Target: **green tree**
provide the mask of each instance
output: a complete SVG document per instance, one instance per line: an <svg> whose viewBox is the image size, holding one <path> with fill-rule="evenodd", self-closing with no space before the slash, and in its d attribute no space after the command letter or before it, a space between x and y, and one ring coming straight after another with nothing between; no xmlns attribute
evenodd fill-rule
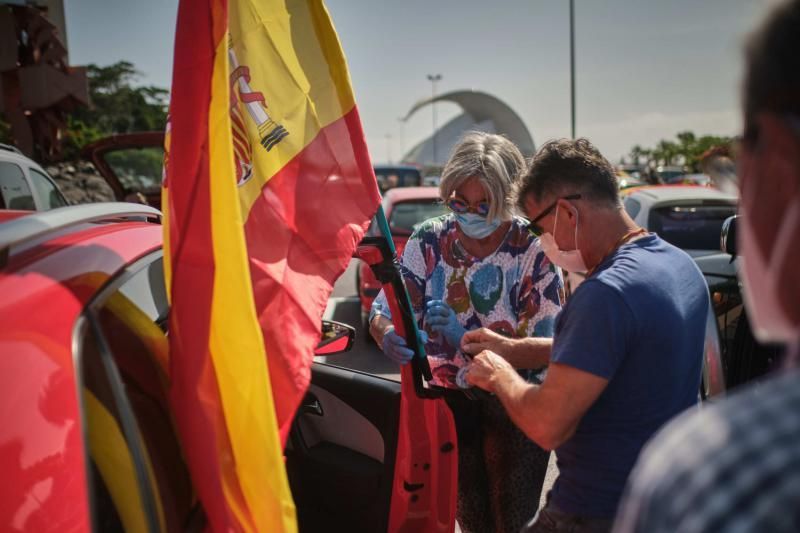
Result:
<svg viewBox="0 0 800 533"><path fill-rule="evenodd" d="M166 122L168 91L154 86L134 86L140 74L130 62L122 61L103 68L91 63L87 68L91 106L87 108L77 109L69 116L64 142L65 159L75 159L83 146L105 136L113 134L143 131L164 130Z"/></svg>
<svg viewBox="0 0 800 533"><path fill-rule="evenodd" d="M644 148L639 145L632 146L630 153L632 160L637 161L642 160L645 166L664 165L671 165L680 162L687 167L687 171L700 172L700 159L705 152L711 148L730 144L731 138L726 136L708 135L698 136L689 130L680 132L676 136L676 141L664 139L658 142L654 148Z"/></svg>
<svg viewBox="0 0 800 533"><path fill-rule="evenodd" d="M632 147L629 154L631 162L635 165L639 165L640 161L643 156L643 150L641 146L637 144Z"/></svg>

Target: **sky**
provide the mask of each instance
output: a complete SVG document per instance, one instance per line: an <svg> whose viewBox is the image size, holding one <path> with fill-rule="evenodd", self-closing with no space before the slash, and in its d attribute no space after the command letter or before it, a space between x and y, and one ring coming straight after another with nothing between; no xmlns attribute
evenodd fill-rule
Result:
<svg viewBox="0 0 800 533"><path fill-rule="evenodd" d="M431 95L432 87L426 75L442 74L436 93L472 89L490 93L509 105L523 119L537 146L549 139L570 136L569 5L568 0L394 0L326 0L348 61L352 83L373 162L397 161L402 154L432 133L431 108L422 108L404 124L400 120L416 102ZM587 137L614 163L635 144L647 147L687 129L701 134L734 135L740 130L739 90L743 67L742 50L745 40L776 0L575 0L576 135ZM177 0L65 0L70 64L108 65L123 59L133 63L142 74L138 83L170 88ZM460 112L455 103L437 104L439 126Z"/></svg>

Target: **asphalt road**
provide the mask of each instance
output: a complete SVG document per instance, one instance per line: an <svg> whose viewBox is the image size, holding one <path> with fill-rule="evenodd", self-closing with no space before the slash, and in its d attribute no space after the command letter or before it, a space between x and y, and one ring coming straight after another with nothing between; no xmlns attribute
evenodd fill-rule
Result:
<svg viewBox="0 0 800 533"><path fill-rule="evenodd" d="M334 365L363 371L390 379L399 380L399 370L398 366L383 356L379 348L364 330L360 314L360 305L357 293L355 282L357 260L352 260L347 270L336 283L325 314L326 319L339 321L356 327L356 338L352 349L348 352L327 357L327 362ZM551 458L544 484L540 503L540 507L544 505L545 496L552 486L558 473L555 463L555 454L551 454Z"/></svg>

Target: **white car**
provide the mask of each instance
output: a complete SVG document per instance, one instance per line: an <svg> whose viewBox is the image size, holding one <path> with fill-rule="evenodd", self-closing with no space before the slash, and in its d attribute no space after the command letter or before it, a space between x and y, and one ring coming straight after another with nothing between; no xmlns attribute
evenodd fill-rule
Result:
<svg viewBox="0 0 800 533"><path fill-rule="evenodd" d="M720 253L720 235L723 222L737 212L738 197L712 188L686 185L674 186L649 186L623 191L623 204L627 212L638 225L658 234L663 239L684 250L695 258L707 255Z"/></svg>
<svg viewBox="0 0 800 533"><path fill-rule="evenodd" d="M720 329L722 329L727 351L730 344L727 326L730 321L738 318L741 306L726 305L731 299L730 294L735 293L734 298L738 298L738 284L736 276L737 263L729 254L721 252L720 245L721 228L725 220L737 213L738 197L709 187L685 185L668 186L649 186L622 191L624 209L638 225L658 234L661 238L682 249L693 258L704 275L709 286L712 304L707 323L706 348L704 371L704 388L708 396L716 395L725 389L724 372L722 368L722 348L720 344Z"/></svg>
<svg viewBox="0 0 800 533"><path fill-rule="evenodd" d="M8 145L0 144L0 209L8 209L41 211L68 205L67 201L54 182L42 167L24 155L17 149Z"/></svg>

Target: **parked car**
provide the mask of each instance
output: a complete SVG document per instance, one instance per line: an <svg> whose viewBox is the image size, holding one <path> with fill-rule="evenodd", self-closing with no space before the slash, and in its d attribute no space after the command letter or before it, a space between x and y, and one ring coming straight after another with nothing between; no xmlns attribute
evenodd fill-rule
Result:
<svg viewBox="0 0 800 533"><path fill-rule="evenodd" d="M441 176L437 175L424 176L422 185L426 187L438 187L441 181Z"/></svg>
<svg viewBox="0 0 800 533"><path fill-rule="evenodd" d="M668 183L678 185L678 184L689 185L694 185L708 187L712 186L710 176L702 173L692 173L679 176Z"/></svg>
<svg viewBox="0 0 800 533"><path fill-rule="evenodd" d="M42 167L24 155L15 147L0 143L0 209L29 210L41 211L68 205L67 201L53 180Z"/></svg>
<svg viewBox="0 0 800 533"><path fill-rule="evenodd" d="M446 206L440 201L438 187L411 187L393 189L386 192L383 198L382 204L389 226L398 257L402 255L403 250L408 239L417 225L427 219L448 213ZM356 273L356 285L360 301L362 322L366 323L370 308L374 299L382 287L366 263L360 261ZM380 236L380 231L374 219L365 236L370 237Z"/></svg>
<svg viewBox="0 0 800 533"><path fill-rule="evenodd" d="M738 197L709 187L685 185L644 187L623 192L623 206L637 224L659 234L663 239L684 250L693 258L706 278L721 342L720 346L726 386L731 388L750 380L768 371L778 358L778 350L774 347L761 345L753 337L746 317L737 275L740 262L736 257L720 249L720 236L725 220L737 213Z"/></svg>
<svg viewBox="0 0 800 533"><path fill-rule="evenodd" d="M374 170L381 194L393 188L400 187L418 187L422 185L422 176L419 168L412 165L374 165Z"/></svg>
<svg viewBox="0 0 800 533"><path fill-rule="evenodd" d="M660 165L651 171L657 183L670 184L674 183L677 178L686 174L686 168L679 166L672 166Z"/></svg>
<svg viewBox="0 0 800 533"><path fill-rule="evenodd" d="M7 210L0 213L0 389L0 461L5 479L0 490L0 528L18 531L106 531L131 530L202 531L207 527L202 507L196 496L167 400L169 344L167 338L169 307L164 288L161 213L148 206L126 203L100 203L60 208L40 213ZM309 512L335 530L386 531L392 492L400 408L400 383L315 362L309 392L299 410L286 453L286 466L302 526ZM326 328L317 353L330 355L351 345L353 330L343 326L332 333Z"/></svg>
<svg viewBox="0 0 800 533"><path fill-rule="evenodd" d="M616 175L617 177L619 189L622 190L627 189L633 187L639 187L647 184L639 177L639 173L634 174L630 174L624 171L618 170Z"/></svg>

